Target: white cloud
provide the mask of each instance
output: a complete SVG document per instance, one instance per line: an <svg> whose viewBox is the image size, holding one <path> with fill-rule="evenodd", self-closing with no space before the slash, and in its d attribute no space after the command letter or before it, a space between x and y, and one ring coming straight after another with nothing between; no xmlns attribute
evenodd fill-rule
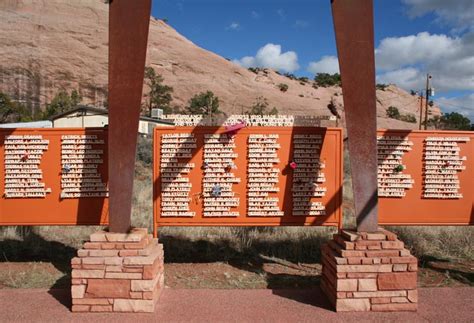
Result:
<svg viewBox="0 0 474 323"><path fill-rule="evenodd" d="M232 22L227 28L226 26L226 30L240 30L241 26L238 22Z"/></svg>
<svg viewBox="0 0 474 323"><path fill-rule="evenodd" d="M437 21L444 24L448 24L455 27L459 30L471 29L474 28L474 1L472 0L402 0L408 7L408 13L411 18L422 16L426 14L433 13L438 17Z"/></svg>
<svg viewBox="0 0 474 323"><path fill-rule="evenodd" d="M281 21L287 20L286 19L286 14L284 10L282 9L278 9L277 12L278 16L279 16Z"/></svg>
<svg viewBox="0 0 474 323"><path fill-rule="evenodd" d="M259 13L255 11L251 11L251 17L254 19L258 19L260 18L260 14Z"/></svg>
<svg viewBox="0 0 474 323"><path fill-rule="evenodd" d="M310 26L308 25L310 25L308 21L304 20L296 20L294 26L295 28L300 29L304 29L308 27Z"/></svg>
<svg viewBox="0 0 474 323"><path fill-rule="evenodd" d="M314 74L321 73L328 73L330 74L339 73L339 69L338 58L334 56L324 56L318 61L314 62L310 62L308 67L307 70L312 73Z"/></svg>
<svg viewBox="0 0 474 323"><path fill-rule="evenodd" d="M282 52L281 45L269 43L264 46L260 48L257 52L255 56L246 56L242 58L237 60L233 60L233 62L241 66L246 67L266 67L287 72L293 72L299 68L298 59L297 54L293 51Z"/></svg>
<svg viewBox="0 0 474 323"><path fill-rule="evenodd" d="M429 73L433 76L433 86L442 91L457 90L474 90L474 33L468 33L460 37L452 37L445 35L436 35L424 32L414 35L399 37L391 37L383 39L375 52L376 56L376 65L378 69L380 81L394 83L406 89L418 89L424 87L424 74Z"/></svg>
<svg viewBox="0 0 474 323"><path fill-rule="evenodd" d="M395 84L400 87L406 89L412 89L417 90L422 88L420 84L423 84L425 76L416 68L409 67L405 68L398 69L381 74L377 76L377 82L380 83L390 84L391 83Z"/></svg>
<svg viewBox="0 0 474 323"><path fill-rule="evenodd" d="M468 95L452 98L441 97L436 100L436 103L440 105L443 112L448 113L452 112L456 112L461 114L469 118L474 123L474 93Z"/></svg>

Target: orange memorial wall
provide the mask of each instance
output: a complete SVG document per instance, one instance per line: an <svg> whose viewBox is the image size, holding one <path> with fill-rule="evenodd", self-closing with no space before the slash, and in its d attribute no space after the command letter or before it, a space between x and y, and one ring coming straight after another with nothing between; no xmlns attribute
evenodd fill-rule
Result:
<svg viewBox="0 0 474 323"><path fill-rule="evenodd" d="M465 225L474 224L474 210L473 206L474 188L474 132L464 131L418 131L396 130L378 130L379 176L379 223L387 225Z"/></svg>
<svg viewBox="0 0 474 323"><path fill-rule="evenodd" d="M107 154L107 130L102 128L89 128L85 129L71 128L59 128L55 129L0 129L0 160L3 164L0 168L0 188L2 192L0 202L0 225L96 225L108 223Z"/></svg>
<svg viewBox="0 0 474 323"><path fill-rule="evenodd" d="M329 225L341 227L342 222L342 128L288 127L247 127L238 131L234 137L224 133L224 128L205 126L195 127L155 128L154 137L154 211L155 227L171 225L194 226L246 226L263 225L267 226L286 225Z"/></svg>

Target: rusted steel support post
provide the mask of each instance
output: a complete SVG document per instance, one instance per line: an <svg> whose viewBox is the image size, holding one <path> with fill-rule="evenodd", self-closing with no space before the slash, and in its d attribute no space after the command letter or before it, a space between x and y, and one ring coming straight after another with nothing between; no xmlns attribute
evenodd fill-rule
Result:
<svg viewBox="0 0 474 323"><path fill-rule="evenodd" d="M109 215L110 231L124 233L130 229L131 221L131 208L136 147L138 126L142 93L151 6L151 0L130 1L126 0L111 0L109 10L109 75L108 94L109 116L109 138L108 142L109 156Z"/></svg>
<svg viewBox="0 0 474 323"><path fill-rule="evenodd" d="M373 19L373 0L332 0L332 11L342 83L344 106L348 136L348 145L350 157L357 224L357 231L372 232L378 230L377 197L377 156L376 133L376 103L375 80L374 42Z"/></svg>

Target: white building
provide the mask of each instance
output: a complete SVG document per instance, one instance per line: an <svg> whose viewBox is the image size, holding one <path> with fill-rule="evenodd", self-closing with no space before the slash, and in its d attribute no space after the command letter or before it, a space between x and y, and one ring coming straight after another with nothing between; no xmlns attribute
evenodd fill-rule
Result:
<svg viewBox="0 0 474 323"><path fill-rule="evenodd" d="M108 125L108 110L104 109L86 106L80 106L76 108L54 116L50 118L53 128L96 127L103 127ZM174 126L173 122L160 119L140 116L139 123L138 133L147 136L151 136L154 128L157 126Z"/></svg>

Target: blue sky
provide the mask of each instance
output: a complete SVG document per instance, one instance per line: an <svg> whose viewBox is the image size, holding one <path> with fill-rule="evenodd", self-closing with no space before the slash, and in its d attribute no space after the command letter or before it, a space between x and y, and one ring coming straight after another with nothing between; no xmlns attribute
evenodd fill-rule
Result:
<svg viewBox="0 0 474 323"><path fill-rule="evenodd" d="M313 77L316 72L338 72L337 57L329 0L153 0L152 15L157 18L166 18L171 26L196 44L246 67L253 66L269 67L301 76ZM455 111L463 113L474 121L474 0L374 0L375 40L378 83L394 83L408 90L423 88L426 72L433 75L432 83L436 90L435 101L447 112Z"/></svg>

